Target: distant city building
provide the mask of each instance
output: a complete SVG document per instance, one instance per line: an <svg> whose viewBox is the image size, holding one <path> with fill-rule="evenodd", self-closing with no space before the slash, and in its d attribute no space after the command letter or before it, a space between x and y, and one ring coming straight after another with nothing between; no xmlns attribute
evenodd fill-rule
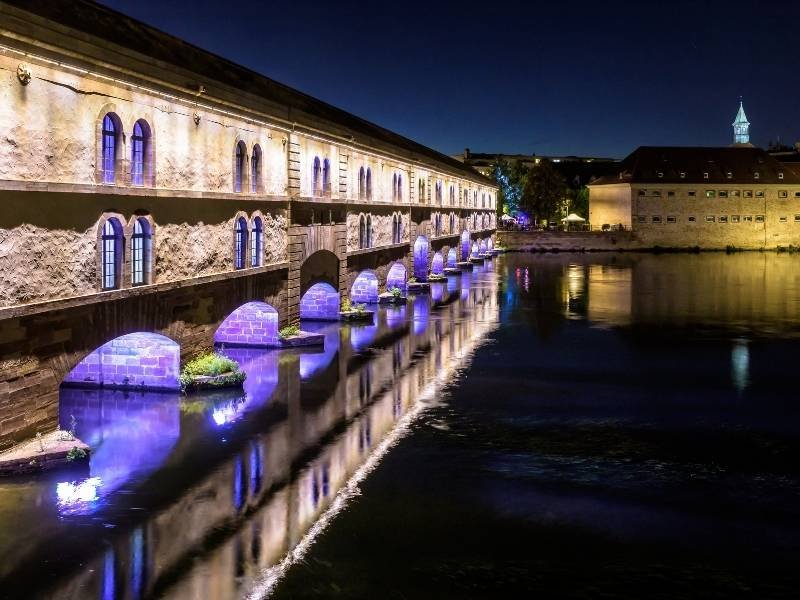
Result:
<svg viewBox="0 0 800 600"><path fill-rule="evenodd" d="M579 188L596 178L616 172L620 163L618 159L603 157L575 156L547 156L532 154L472 153L467 147L462 154L451 156L455 159L465 163L483 175L490 176L492 167L498 160L504 160L511 164L521 163L527 167L533 167L545 160L551 162L562 175L570 187Z"/></svg>
<svg viewBox="0 0 800 600"><path fill-rule="evenodd" d="M740 105L734 121L732 125L734 133L734 145L749 145L749 128L750 124L743 109L743 104L740 98Z"/></svg>
<svg viewBox="0 0 800 600"><path fill-rule="evenodd" d="M590 183L590 223L593 230L620 228L629 229L645 243L670 247L689 247L724 248L729 245L748 248L800 245L800 166L783 163L762 149L743 143L728 147L640 147L622 161L616 174L603 177ZM741 109L742 127L747 120ZM736 135L748 135L745 127Z"/></svg>

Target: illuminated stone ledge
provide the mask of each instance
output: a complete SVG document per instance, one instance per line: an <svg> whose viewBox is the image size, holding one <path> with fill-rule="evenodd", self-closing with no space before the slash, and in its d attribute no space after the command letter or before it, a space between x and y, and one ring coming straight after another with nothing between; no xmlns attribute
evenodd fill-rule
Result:
<svg viewBox="0 0 800 600"><path fill-rule="evenodd" d="M361 311L352 310L348 311L342 311L338 314L341 321L352 322L362 322L374 323L374 311L366 311L368 310Z"/></svg>
<svg viewBox="0 0 800 600"><path fill-rule="evenodd" d="M14 447L0 454L0 477L43 471L65 466L88 466L89 446L76 438L69 440L62 440L63 431L53 431L42 435L41 439L31 439ZM67 457L69 452L74 448L79 448L86 453L84 458L69 461Z"/></svg>
<svg viewBox="0 0 800 600"><path fill-rule="evenodd" d="M474 267L473 263L469 261L462 261L464 262L459 262L457 263L457 267L462 271L472 271Z"/></svg>
<svg viewBox="0 0 800 600"><path fill-rule="evenodd" d="M380 294L378 299L380 304L407 304L407 297L403 295L399 296L395 296L389 292L385 292Z"/></svg>
<svg viewBox="0 0 800 600"><path fill-rule="evenodd" d="M447 275L460 275L462 271L462 268L458 266L454 266L456 267L446 267L444 270L444 274Z"/></svg>
<svg viewBox="0 0 800 600"><path fill-rule="evenodd" d="M408 282L407 285L407 292L418 294L426 294L430 292L430 284L427 282Z"/></svg>
<svg viewBox="0 0 800 600"><path fill-rule="evenodd" d="M308 346L324 345L325 337L323 334L319 334L301 331L296 335L280 339L280 347L290 348Z"/></svg>

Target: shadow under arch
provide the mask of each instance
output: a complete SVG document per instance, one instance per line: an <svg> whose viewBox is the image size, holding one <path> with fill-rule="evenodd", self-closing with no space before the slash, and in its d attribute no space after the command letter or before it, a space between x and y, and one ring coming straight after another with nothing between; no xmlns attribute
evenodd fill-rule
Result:
<svg viewBox="0 0 800 600"><path fill-rule="evenodd" d="M308 256L302 264L300 270L300 293L302 297L312 286L318 283L327 283L337 291L339 288L339 259L332 251L322 249L315 252Z"/></svg>

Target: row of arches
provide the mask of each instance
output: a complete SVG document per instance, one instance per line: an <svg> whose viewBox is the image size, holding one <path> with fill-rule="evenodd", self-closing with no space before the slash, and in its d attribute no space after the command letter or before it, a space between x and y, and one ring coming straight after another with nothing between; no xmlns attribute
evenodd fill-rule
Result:
<svg viewBox="0 0 800 600"><path fill-rule="evenodd" d="M234 266L237 271L248 267L258 267L264 265L264 219L260 213L256 213L249 219L245 213L239 213L235 219L234 232Z"/></svg>
<svg viewBox="0 0 800 600"><path fill-rule="evenodd" d="M155 226L150 216L134 215L127 223L122 215L110 214L102 217L98 231L98 253L100 284L101 290L111 290L123 287L145 285L151 283L153 270L153 237ZM130 276L124 276L127 270ZM125 248L131 249L128 253Z"/></svg>
<svg viewBox="0 0 800 600"><path fill-rule="evenodd" d="M99 173L101 183L110 185L119 184L129 184L137 187L154 186L154 146L152 138L152 130L148 122L142 118L136 119L131 129L129 156L126 157L125 146L125 136L122 121L115 111L106 112L101 120ZM127 161L128 168L127 173L125 167Z"/></svg>
<svg viewBox="0 0 800 600"><path fill-rule="evenodd" d="M262 172L262 158L263 154L259 143L253 145L252 152L248 153L247 147L244 141L240 140L235 144L233 175L233 191L236 193L241 193L245 191L252 193L259 193L263 191Z"/></svg>

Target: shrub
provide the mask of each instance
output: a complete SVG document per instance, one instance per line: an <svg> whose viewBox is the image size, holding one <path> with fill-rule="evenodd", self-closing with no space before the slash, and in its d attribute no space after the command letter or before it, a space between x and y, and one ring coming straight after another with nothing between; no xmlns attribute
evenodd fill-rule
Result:
<svg viewBox="0 0 800 600"><path fill-rule="evenodd" d="M398 299L402 297L402 290L398 287L392 287L389 291L393 298Z"/></svg>
<svg viewBox="0 0 800 600"><path fill-rule="evenodd" d="M196 377L214 377L219 379L205 383L214 386L225 386L241 383L245 380L246 374L240 370L239 364L235 361L215 352L210 351L199 355L187 362L181 371L180 380L181 387L185 390L192 387Z"/></svg>
<svg viewBox="0 0 800 600"><path fill-rule="evenodd" d="M285 339L291 337L297 336L300 332L299 326L297 324L293 324L285 327L279 330L278 334L281 339Z"/></svg>
<svg viewBox="0 0 800 600"><path fill-rule="evenodd" d="M362 303L361 303L354 305L353 310L354 310L358 313L363 313L367 312L366 309L366 305Z"/></svg>
<svg viewBox="0 0 800 600"><path fill-rule="evenodd" d="M413 276L412 276L408 278L408 283L411 284L417 283L417 278Z"/></svg>
<svg viewBox="0 0 800 600"><path fill-rule="evenodd" d="M341 302L340 311L343 312L349 312L354 309L353 308L351 301L349 298L343 298Z"/></svg>
<svg viewBox="0 0 800 600"><path fill-rule="evenodd" d="M76 447L78 446L74 446L67 452L66 459L69 462L85 459L87 456L87 452L82 448Z"/></svg>

